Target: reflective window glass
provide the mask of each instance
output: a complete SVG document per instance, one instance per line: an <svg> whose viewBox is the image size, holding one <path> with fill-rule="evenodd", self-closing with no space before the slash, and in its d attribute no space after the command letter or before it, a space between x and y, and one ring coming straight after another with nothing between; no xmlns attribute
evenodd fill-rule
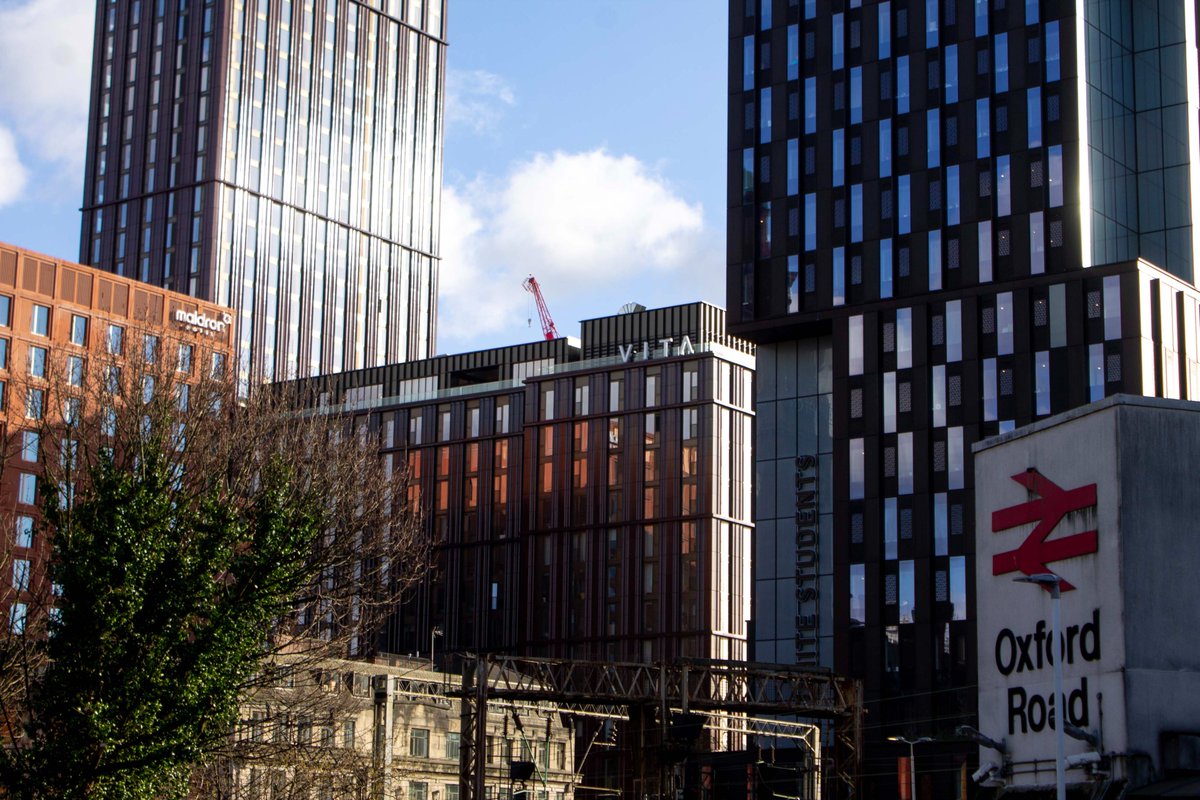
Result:
<svg viewBox="0 0 1200 800"><path fill-rule="evenodd" d="M787 76L788 80L796 80L799 76L800 53L799 48L799 36L798 25L788 25L787 34Z"/></svg>
<svg viewBox="0 0 1200 800"><path fill-rule="evenodd" d="M835 71L844 67L844 18L842 13L833 14L832 25L832 67Z"/></svg>
<svg viewBox="0 0 1200 800"><path fill-rule="evenodd" d="M938 228L928 232L928 290L940 290L942 286L942 263L941 232Z"/></svg>
<svg viewBox="0 0 1200 800"><path fill-rule="evenodd" d="M944 100L946 104L958 102L958 45L950 45L945 50Z"/></svg>
<svg viewBox="0 0 1200 800"><path fill-rule="evenodd" d="M896 99L896 107L897 113L909 113L909 56L902 56L897 59L897 65L896 74L897 78Z"/></svg>
<svg viewBox="0 0 1200 800"><path fill-rule="evenodd" d="M990 156L990 111L988 98L981 98L976 101L976 125L977 135L976 158L986 158Z"/></svg>
<svg viewBox="0 0 1200 800"><path fill-rule="evenodd" d="M863 315L856 315L848 318L848 356L847 375L863 375Z"/></svg>
<svg viewBox="0 0 1200 800"><path fill-rule="evenodd" d="M845 301L845 285L844 262L845 248L838 247L833 249L833 261L832 272L833 292L832 301L833 305L843 305Z"/></svg>
<svg viewBox="0 0 1200 800"><path fill-rule="evenodd" d="M898 196L899 214L898 229L900 234L907 234L911 232L910 195L910 175L900 175L898 182Z"/></svg>
<svg viewBox="0 0 1200 800"><path fill-rule="evenodd" d="M879 176L882 178L890 177L892 173L891 166L891 162L892 158L891 153L892 148L891 143L891 119L881 119L879 122Z"/></svg>
<svg viewBox="0 0 1200 800"><path fill-rule="evenodd" d="M1049 185L1048 194L1050 207L1059 207L1063 205L1063 198L1064 194L1063 187L1062 145L1053 145L1048 148L1049 172Z"/></svg>
<svg viewBox="0 0 1200 800"><path fill-rule="evenodd" d="M1060 77L1060 62L1059 25L1058 21L1048 23L1045 27L1045 44L1046 50L1045 65L1047 82L1059 81Z"/></svg>
<svg viewBox="0 0 1200 800"><path fill-rule="evenodd" d="M945 365L934 365L931 369L931 400L933 424L936 427L944 427L946 423L946 392Z"/></svg>
<svg viewBox="0 0 1200 800"><path fill-rule="evenodd" d="M911 368L912 364L912 308L902 308L896 310L896 339L897 369Z"/></svg>
<svg viewBox="0 0 1200 800"><path fill-rule="evenodd" d="M1042 143L1041 100L1040 88L1034 87L1027 90L1027 114L1028 144L1030 148L1040 147Z"/></svg>
<svg viewBox="0 0 1200 800"><path fill-rule="evenodd" d="M938 43L938 6L939 0L926 0L925 5L925 12L926 48L932 48L937 47Z"/></svg>
<svg viewBox="0 0 1200 800"><path fill-rule="evenodd" d="M892 240L889 238L879 240L879 266L880 298L892 298L893 288Z"/></svg>
<svg viewBox="0 0 1200 800"><path fill-rule="evenodd" d="M858 124L862 122L862 67L853 67L850 72L850 120L851 124Z"/></svg>
<svg viewBox="0 0 1200 800"><path fill-rule="evenodd" d="M992 224L989 219L978 223L978 279L980 283L986 283L992 281Z"/></svg>
<svg viewBox="0 0 1200 800"><path fill-rule="evenodd" d="M1029 220L1030 262L1030 274L1036 274L1045 273L1044 222L1044 212L1038 211L1030 213Z"/></svg>
<svg viewBox="0 0 1200 800"><path fill-rule="evenodd" d="M1011 182L1010 159L1009 155L997 156L996 163L997 191L996 201L997 205L997 215L1006 216L1011 214Z"/></svg>
<svg viewBox="0 0 1200 800"><path fill-rule="evenodd" d="M849 439L848 445L849 449L849 499L862 499L864 495L865 465L865 458L864 439L860 438Z"/></svg>
<svg viewBox="0 0 1200 800"><path fill-rule="evenodd" d="M1035 392L1036 414L1040 416L1051 413L1049 351L1040 351L1035 354L1034 362L1035 372Z"/></svg>
<svg viewBox="0 0 1200 800"><path fill-rule="evenodd" d="M946 359L947 363L961 361L962 355L961 300L953 300L946 303Z"/></svg>
<svg viewBox="0 0 1200 800"><path fill-rule="evenodd" d="M927 167L932 169L940 166L940 120L939 109L935 108L927 110Z"/></svg>
<svg viewBox="0 0 1200 800"><path fill-rule="evenodd" d="M816 132L817 109L817 100L816 77L806 77L805 82L805 134L812 134Z"/></svg>
<svg viewBox="0 0 1200 800"><path fill-rule="evenodd" d="M960 188L959 165L952 165L947 168L946 173L946 225L958 225L960 221Z"/></svg>
<svg viewBox="0 0 1200 800"><path fill-rule="evenodd" d="M1008 92L1008 60L1007 33L996 34L994 47L995 51L993 71L996 93Z"/></svg>
<svg viewBox="0 0 1200 800"><path fill-rule="evenodd" d="M885 2L880 3L878 9L878 38L879 44L878 57L881 61L890 58L891 30L890 7L890 0L885 0Z"/></svg>
<svg viewBox="0 0 1200 800"><path fill-rule="evenodd" d="M988 31L988 16L989 4L988 0L974 0L975 35L978 37L987 35Z"/></svg>
<svg viewBox="0 0 1200 800"><path fill-rule="evenodd" d="M863 241L863 188L862 184L853 184L851 187L851 242L858 243Z"/></svg>

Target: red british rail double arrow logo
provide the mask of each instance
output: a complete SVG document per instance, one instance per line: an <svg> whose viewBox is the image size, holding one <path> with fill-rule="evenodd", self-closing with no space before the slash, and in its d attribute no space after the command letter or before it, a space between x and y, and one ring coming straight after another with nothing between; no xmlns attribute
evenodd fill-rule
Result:
<svg viewBox="0 0 1200 800"><path fill-rule="evenodd" d="M1065 559L1096 552L1098 548L1097 531L1091 530L1051 540L1047 539L1066 514L1097 506L1097 484L1092 484L1065 491L1034 469L1029 470L1011 478L1039 497L992 513L992 532L997 533L1030 523L1038 523L1018 548L993 555L993 575L997 576L1019 571L1027 575L1052 572L1047 564ZM1065 580L1060 580L1060 591L1068 591L1076 588Z"/></svg>

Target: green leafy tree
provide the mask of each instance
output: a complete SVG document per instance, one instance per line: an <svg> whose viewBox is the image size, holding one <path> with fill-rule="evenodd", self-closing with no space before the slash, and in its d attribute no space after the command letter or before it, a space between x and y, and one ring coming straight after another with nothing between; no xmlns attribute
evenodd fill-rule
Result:
<svg viewBox="0 0 1200 800"><path fill-rule="evenodd" d="M373 630L426 562L415 518L402 503L405 478L383 463L375 437L349 419L305 412L298 391L265 389L241 399L223 376L190 376L151 357L121 364L96 357L82 386L76 376L26 388L43 467L40 489L44 562L34 571L26 598L40 598L0 646L0 733L9 739L0 752L0 793L15 798L148 798L184 796L192 769L221 752L238 720L239 701L268 677L262 667L282 653L314 661L368 650Z"/></svg>

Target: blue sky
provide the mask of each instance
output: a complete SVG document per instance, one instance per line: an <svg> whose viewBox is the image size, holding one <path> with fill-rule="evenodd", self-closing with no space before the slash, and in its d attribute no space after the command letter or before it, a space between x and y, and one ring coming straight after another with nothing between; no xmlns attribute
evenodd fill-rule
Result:
<svg viewBox="0 0 1200 800"><path fill-rule="evenodd" d="M540 336L535 311L520 284L530 271L538 277L561 334L578 335L578 320L612 313L629 300L653 306L703 299L723 304L727 10L723 0L450 0L440 299L438 352L454 352L531 340ZM93 3L88 0L0 0L0 193L0 239L70 259L77 257Z"/></svg>

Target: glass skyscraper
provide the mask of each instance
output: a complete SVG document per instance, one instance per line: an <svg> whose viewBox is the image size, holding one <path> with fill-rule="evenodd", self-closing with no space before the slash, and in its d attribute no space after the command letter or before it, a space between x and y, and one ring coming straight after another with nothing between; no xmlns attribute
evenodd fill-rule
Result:
<svg viewBox="0 0 1200 800"><path fill-rule="evenodd" d="M266 380L366 367L430 356L435 338L445 41L443 0L98 0L80 261L232 307L237 311L241 375Z"/></svg>
<svg viewBox="0 0 1200 800"><path fill-rule="evenodd" d="M866 796L896 796L896 757L909 754L887 736L936 737L917 755L931 785L920 796L955 796L976 757L976 745L946 743L960 724L976 725L974 581L973 442L1118 391L1200 399L1195 288L1198 144L1195 7L1189 2L1126 0L730 0L728 298L731 332L758 342L754 655L759 660L828 666L864 680L867 702Z"/></svg>

